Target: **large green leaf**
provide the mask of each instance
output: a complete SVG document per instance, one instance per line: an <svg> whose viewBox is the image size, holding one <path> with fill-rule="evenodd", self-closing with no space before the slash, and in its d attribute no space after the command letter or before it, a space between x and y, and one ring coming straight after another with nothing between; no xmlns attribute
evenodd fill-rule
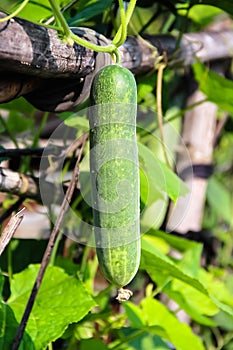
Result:
<svg viewBox="0 0 233 350"><path fill-rule="evenodd" d="M180 260L176 262L170 258L166 256L154 246L152 241L147 239L147 235L142 237L142 252L141 267L145 269L155 283L159 286L187 312L192 317L199 322L208 325L214 325L214 322L204 316L212 316L216 314L221 310L233 317L233 299L231 294L224 284L219 279L215 278L212 274L205 271L200 267L197 261L199 255L198 251L191 253L188 250L184 255L184 261ZM197 268L188 267L191 263L192 256L194 257L193 264L197 264Z"/></svg>
<svg viewBox="0 0 233 350"><path fill-rule="evenodd" d="M162 285L165 283L164 292L172 299L195 320L200 323L210 326L214 326L216 324L210 318L203 315L212 316L218 312L218 308L211 298L198 291L188 284L178 279L174 278L171 282L166 284L167 275L163 279L161 274L160 277L155 280ZM177 237L171 234L167 234L161 231L156 231L150 230L148 234L144 238L150 245L154 246L162 253L167 253L161 250L161 243L159 246L154 239L156 238L164 241L175 249L180 253L182 253L182 258L175 263L179 269L195 278L200 279L200 263L202 248L201 244L183 238Z"/></svg>
<svg viewBox="0 0 233 350"><path fill-rule="evenodd" d="M185 272L176 264L168 257L160 252L156 247L151 244L151 241L148 242L146 234L142 238L142 250L141 267L147 271L150 276L154 281L158 281L158 278L162 277L167 279L168 282L172 278L176 278L192 286L198 290L202 293L208 295L206 288L200 283L198 279L193 277L192 275Z"/></svg>
<svg viewBox="0 0 233 350"><path fill-rule="evenodd" d="M216 322L211 317L218 314L218 308L214 302L208 297L202 293L191 287L187 284L180 281L174 279L173 281L165 286L163 292L178 305L179 305L180 309L185 310L186 314L190 316L192 320L200 324L208 326L216 326Z"/></svg>
<svg viewBox="0 0 233 350"><path fill-rule="evenodd" d="M54 341L62 335L69 324L80 320L89 312L91 308L95 306L95 302L89 294L80 279L76 276L69 276L61 268L50 266L47 270L30 317L26 330L34 342L36 350L41 350L45 348L49 342ZM30 292L38 271L39 265L30 265L27 269L15 275L11 284L11 295L8 303L14 311L17 322L21 319Z"/></svg>
<svg viewBox="0 0 233 350"><path fill-rule="evenodd" d="M177 350L186 350L190 348L190 344L192 344L192 348L196 350L204 350L204 347L200 339L195 335L190 327L186 324L182 323L162 304L158 301L154 299L150 298L145 298L142 302L142 309L145 316L147 325L153 330L155 326L158 327L162 327L167 335L167 339L174 345Z"/></svg>
<svg viewBox="0 0 233 350"><path fill-rule="evenodd" d="M134 328L144 329L160 336L173 344L177 350L186 350L190 348L190 344L192 344L192 348L196 350L204 350L203 344L199 338L194 334L189 326L181 322L162 304L157 300L150 297L143 299L140 306L133 305L132 303L128 302L124 305L125 310L129 320L131 322L131 326L136 327ZM135 321L139 314L141 318L140 323ZM136 313L136 319L134 314Z"/></svg>
<svg viewBox="0 0 233 350"><path fill-rule="evenodd" d="M196 63L192 65L194 70L196 80L198 81L200 90L205 94L208 100L216 104L221 108L233 114L233 82L217 74L210 70L200 63Z"/></svg>

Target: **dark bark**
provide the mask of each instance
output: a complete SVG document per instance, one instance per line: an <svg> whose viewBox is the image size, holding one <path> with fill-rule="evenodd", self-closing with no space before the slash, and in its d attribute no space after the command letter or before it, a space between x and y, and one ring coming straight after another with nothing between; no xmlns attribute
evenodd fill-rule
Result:
<svg viewBox="0 0 233 350"><path fill-rule="evenodd" d="M111 63L111 58L109 54L97 53L82 46L75 44L71 46L61 41L55 30L49 29L22 19L15 18L6 22L0 23L0 102L5 102L23 95L34 105L42 110L59 112L72 109L86 100L89 94L90 85L93 77L97 70L107 64ZM144 39L130 36L120 49L122 56L122 65L131 70L136 74L141 74L153 70L162 54L174 63L189 65L197 57L202 61L208 61L232 56L233 51L232 30L219 32L192 33L183 35L179 49L176 48L177 42L176 38L168 35L148 36ZM87 28L75 28L73 29L80 37L99 45L106 45L111 42L103 36ZM154 49L150 46L148 42L154 44ZM6 15L0 12L0 18Z"/></svg>

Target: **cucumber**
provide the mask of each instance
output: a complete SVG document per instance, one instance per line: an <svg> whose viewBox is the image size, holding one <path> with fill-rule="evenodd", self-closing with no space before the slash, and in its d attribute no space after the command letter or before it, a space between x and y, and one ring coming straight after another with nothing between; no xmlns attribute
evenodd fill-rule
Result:
<svg viewBox="0 0 233 350"><path fill-rule="evenodd" d="M133 74L127 69L116 64L107 66L99 70L93 80L90 93L91 105L89 118L90 126L90 167L94 230L97 255L100 267L105 278L119 289L120 293L116 299L121 300L127 300L131 295L131 291L121 289L132 280L138 270L140 259L140 235L139 218L140 214L139 201L140 197L139 186L139 176L138 153L136 137L137 88Z"/></svg>

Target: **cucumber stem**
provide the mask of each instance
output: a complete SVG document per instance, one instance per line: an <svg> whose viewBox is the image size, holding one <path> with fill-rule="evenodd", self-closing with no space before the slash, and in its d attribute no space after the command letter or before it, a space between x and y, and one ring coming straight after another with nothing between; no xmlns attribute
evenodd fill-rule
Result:
<svg viewBox="0 0 233 350"><path fill-rule="evenodd" d="M129 299L133 294L133 292L132 291L128 289L121 288L118 290L118 294L116 298L119 302L121 302L129 300Z"/></svg>
<svg viewBox="0 0 233 350"><path fill-rule="evenodd" d="M115 49L111 55L115 63L116 64L120 64L121 62L121 55L118 49L119 48L115 48Z"/></svg>

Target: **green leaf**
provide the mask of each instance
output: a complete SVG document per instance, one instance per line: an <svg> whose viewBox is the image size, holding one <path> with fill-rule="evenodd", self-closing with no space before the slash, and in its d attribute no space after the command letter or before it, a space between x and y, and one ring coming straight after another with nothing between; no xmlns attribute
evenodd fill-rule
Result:
<svg viewBox="0 0 233 350"><path fill-rule="evenodd" d="M147 230L153 227L155 229L159 227L163 221L166 213L168 202L168 197L175 202L179 196L185 195L188 191L188 190L182 180L153 154L149 148L138 142L138 146L140 167L140 173L141 199L143 203L141 215L141 226L142 232L147 232Z"/></svg>
<svg viewBox="0 0 233 350"><path fill-rule="evenodd" d="M187 187L181 179L171 170L152 153L149 148L138 142L139 157L140 161L140 165L148 179L148 183L154 188L160 192L165 193L175 202L179 197L185 195L188 191ZM147 191L150 192L150 189Z"/></svg>
<svg viewBox="0 0 233 350"><path fill-rule="evenodd" d="M215 302L217 301L223 304L224 303L227 307L231 305L232 309L230 312L232 316L233 314L233 297L232 293L228 290L225 283L219 279L218 279L211 273L202 269L201 269L199 274L199 278L201 283L205 283L205 285L208 291L212 296L213 299L214 297Z"/></svg>
<svg viewBox="0 0 233 350"><path fill-rule="evenodd" d="M212 316L218 313L218 308L215 304L210 297L200 292L191 286L177 279L174 279L169 286L171 290L170 297L173 292L175 293L179 293L183 298L182 307L183 305L185 309L187 304L189 310L192 314L197 313L195 314L200 313L198 314L203 315ZM167 291L166 287L165 290ZM195 317L196 319L196 314Z"/></svg>
<svg viewBox="0 0 233 350"><path fill-rule="evenodd" d="M34 1L29 1L29 2L17 16L21 18L23 18L30 21L34 21L40 23L42 22L42 20L47 18L53 16L53 12L50 5L48 0L32 0ZM11 13L19 7L19 2L23 2L22 1L14 0L2 0L1 2L0 9L9 13ZM63 7L71 1L69 0L56 0L56 1L60 7Z"/></svg>
<svg viewBox="0 0 233 350"><path fill-rule="evenodd" d="M202 246L201 244L182 237L175 236L175 235L158 230L151 230L147 233L150 235L152 235L160 238L164 240L170 245L177 250L181 252L186 252L187 250L191 250L196 251L199 256L202 248Z"/></svg>
<svg viewBox="0 0 233 350"><path fill-rule="evenodd" d="M123 304L125 310L127 315L128 320L129 319L131 327L136 328L143 328L144 324L145 324L144 319L143 311L136 305L130 302L128 302Z"/></svg>
<svg viewBox="0 0 233 350"><path fill-rule="evenodd" d="M230 191L219 181L218 181L216 177L212 176L209 180L208 182L207 193L207 200L212 209L217 214L219 218L227 222L225 223L231 224L232 222L233 210L232 199L232 195Z"/></svg>
<svg viewBox="0 0 233 350"><path fill-rule="evenodd" d="M202 293L182 282L174 279L171 283L168 284L164 287L163 292L168 295L169 298L173 300L179 305L180 309L184 310L191 318L193 320L200 324L208 326L216 326L216 322L212 320L211 316L217 315L219 309L213 301Z"/></svg>
<svg viewBox="0 0 233 350"><path fill-rule="evenodd" d="M200 63L196 63L192 65L194 70L196 80L198 81L200 90L205 94L208 100L216 104L221 108L233 114L233 82L211 71L202 64Z"/></svg>
<svg viewBox="0 0 233 350"><path fill-rule="evenodd" d="M170 250L170 246L167 241L160 237L156 234L153 234L151 233L156 231L150 230L143 238L145 241L153 246L155 246L160 252L164 254L168 254Z"/></svg>
<svg viewBox="0 0 233 350"><path fill-rule="evenodd" d="M204 294L208 295L206 288L200 283L198 279L193 277L185 272L176 264L168 257L157 250L157 248L147 241L146 235L144 235L141 240L142 242L142 252L141 265L142 269L145 269L152 279L156 282L158 277L163 276L169 280L172 278L176 278L192 286Z"/></svg>
<svg viewBox="0 0 233 350"><path fill-rule="evenodd" d="M223 12L220 9L213 6L210 6L201 4L197 4L197 5L191 7L191 8L188 13L188 17L194 21L202 26L205 26L215 19L213 18Z"/></svg>
<svg viewBox="0 0 233 350"><path fill-rule="evenodd" d="M34 110L35 112L35 107L34 107L22 97L18 98L6 103L1 103L1 109L3 109L11 111L17 111L23 113L21 114L30 115Z"/></svg>
<svg viewBox="0 0 233 350"><path fill-rule="evenodd" d="M140 105L146 101L148 97L148 95L152 93L155 88L156 84L156 76L153 72L153 76L150 72L149 74L137 76L137 93L138 99L137 97L138 103ZM154 98L154 103L155 101L155 96Z"/></svg>
<svg viewBox="0 0 233 350"><path fill-rule="evenodd" d="M112 1L112 0L99 1L93 0L80 0L78 4L79 6L77 15L68 20L68 22L70 26L74 26L76 27L90 19L95 16L101 14L111 5Z"/></svg>
<svg viewBox="0 0 233 350"><path fill-rule="evenodd" d="M202 3L203 4L211 5L217 7L230 14L231 15L233 15L233 4L232 0L203 0Z"/></svg>
<svg viewBox="0 0 233 350"><path fill-rule="evenodd" d="M146 323L150 328L153 333L154 328L156 334L156 327L162 327L166 335L166 339L174 345L177 350L186 350L190 348L190 344L192 344L192 348L196 350L204 350L204 347L200 339L193 333L191 328L186 324L182 323L163 305L155 299L149 298L145 298L142 302L142 308L145 318Z"/></svg>
<svg viewBox="0 0 233 350"><path fill-rule="evenodd" d="M11 112L10 110L9 116L7 120L7 127L9 131L18 133L23 132L27 130L31 129L34 124L34 121L31 119L25 118L21 113L12 110Z"/></svg>
<svg viewBox="0 0 233 350"><path fill-rule="evenodd" d="M133 339L129 341L125 344L123 343L119 350L146 350L150 349L163 350L167 350L171 349L167 343L158 336L152 333L146 331L138 331L138 329L130 327L125 327L121 329L121 333L122 333L124 338L123 339L128 337L133 338ZM137 307L136 305L137 309L139 309L138 305ZM131 306L132 304L128 305ZM126 306L126 304L123 305Z"/></svg>
<svg viewBox="0 0 233 350"><path fill-rule="evenodd" d="M12 309L6 304L2 302L0 304L0 349L11 349L12 343L14 339L19 325L15 317ZM19 348L19 350L35 350L34 344L33 343L30 337L27 332L25 332Z"/></svg>
<svg viewBox="0 0 233 350"><path fill-rule="evenodd" d="M150 349L163 350L170 350L171 348L158 336L148 332L148 333L145 334L129 342L127 347L126 350L146 350ZM129 349L129 346L131 346L133 347Z"/></svg>
<svg viewBox="0 0 233 350"><path fill-rule="evenodd" d="M209 325L213 325L213 323L203 315L211 316L215 315L220 309L232 316L233 316L233 299L231 294L222 281L216 278L211 274L199 267L193 270L189 268L187 273L187 267L184 259L184 263L178 261L177 263L173 262L170 258L164 255L153 245L152 241L147 242L147 235L142 236L142 252L141 265L142 269L145 269L155 283L159 286L185 310L196 320L201 323ZM193 254L187 254L191 256Z"/></svg>
<svg viewBox="0 0 233 350"><path fill-rule="evenodd" d="M33 340L35 344L35 348L39 350L45 349L48 343L54 341L62 335L69 324L80 320L90 311L92 307L96 305L91 296L89 295L80 279L76 276L69 276L61 269L50 265L47 270L30 317L26 330ZM30 265L27 269L15 275L12 280L11 287L11 295L8 303L14 311L17 322L21 319L27 301L33 284L35 280L39 267L38 265Z"/></svg>
<svg viewBox="0 0 233 350"><path fill-rule="evenodd" d="M163 291L172 299L195 320L199 323L214 327L215 323L203 315L213 315L217 313L218 309L210 297L198 291L191 286L177 279L173 278L171 282L164 287ZM176 264L178 268L179 268L184 272L195 278L199 279L200 271L200 262L202 249L202 245L183 238L177 237L171 234L167 234L161 231L156 231L150 230L148 234L143 237L150 245L153 245L163 253L157 243L151 239L156 237L164 240L174 248L183 253L182 259L178 260ZM167 277L163 279L160 275L160 279L156 278L156 282L163 284Z"/></svg>
<svg viewBox="0 0 233 350"><path fill-rule="evenodd" d="M0 7L1 11L5 11L6 13L11 12L14 8L14 7L18 5L19 1L17 0L1 0L1 2Z"/></svg>
<svg viewBox="0 0 233 350"><path fill-rule="evenodd" d="M224 329L228 331L233 331L233 316L232 316L227 313L223 311L220 311L214 318L214 319L219 326Z"/></svg>
<svg viewBox="0 0 233 350"><path fill-rule="evenodd" d="M203 344L199 338L194 334L189 326L180 322L165 306L155 299L150 297L148 298L144 298L139 306L134 305L130 302L125 303L124 307L129 320L132 326L139 329L144 329L165 339L173 344L177 350L186 350L190 348L190 344L192 344L192 348L196 350L204 350ZM135 322L135 318L140 314L140 322Z"/></svg>
<svg viewBox="0 0 233 350"><path fill-rule="evenodd" d="M80 350L107 350L108 348L104 343L97 339L83 339L80 346Z"/></svg>
<svg viewBox="0 0 233 350"><path fill-rule="evenodd" d="M53 13L48 1L49 0L35 0L33 1L29 1L29 2L25 8L21 11L19 15L20 17L31 21L40 22L45 19L49 17L53 16Z"/></svg>

